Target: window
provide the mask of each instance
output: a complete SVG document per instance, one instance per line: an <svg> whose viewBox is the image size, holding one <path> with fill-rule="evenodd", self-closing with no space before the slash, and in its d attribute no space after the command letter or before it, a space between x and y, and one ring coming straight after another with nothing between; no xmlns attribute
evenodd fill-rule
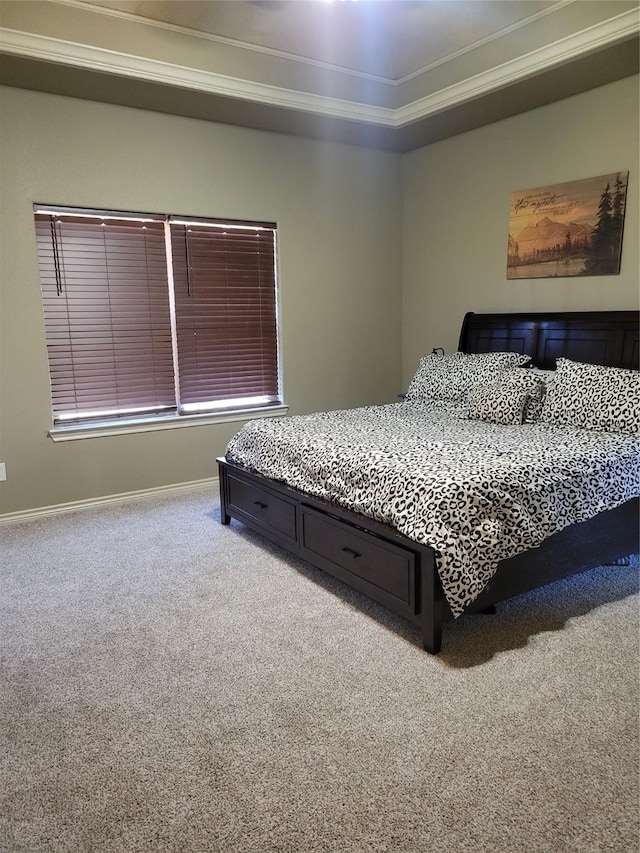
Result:
<svg viewBox="0 0 640 853"><path fill-rule="evenodd" d="M274 224L229 222L170 216L84 210L36 205L34 211L51 385L54 427L66 424L94 424L117 419L173 417L280 405L276 284L276 229Z"/></svg>

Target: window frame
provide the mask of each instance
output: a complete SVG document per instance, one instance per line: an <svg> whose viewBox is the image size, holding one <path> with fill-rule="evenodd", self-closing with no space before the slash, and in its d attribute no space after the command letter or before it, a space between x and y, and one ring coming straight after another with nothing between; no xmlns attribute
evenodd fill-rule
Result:
<svg viewBox="0 0 640 853"><path fill-rule="evenodd" d="M241 422L257 417L276 417L287 413L288 407L282 399L281 340L279 301L277 225L273 223L262 223L233 220L72 207L38 203L33 206L48 363L52 425L47 434L55 441L59 441L230 422ZM46 302L51 303L51 296L45 298L45 280L47 274L42 265L49 237L44 237L42 224L46 216L77 224L78 220L117 220L131 223L145 222L162 223L164 234L164 255L166 291L169 305L168 320L160 311L163 333L171 338L173 382L175 386L175 404L170 411L160 411L153 402L142 415L120 406L118 391L111 401L114 413L120 408L120 414L113 414L105 407L105 417L85 413L77 400L84 388L72 379L75 409L66 410L58 404L57 412L52 361L52 323ZM183 275L184 271L174 265L172 253L172 228L175 221L187 226L192 223L205 232L218 236L217 244L223 245L228 231L230 240L240 235L245 238L241 243L249 247L245 259L249 268L257 256L257 272L253 272L258 293L267 292L267 307L271 313L265 336L270 359L267 363L267 385L259 378L255 387L270 392L258 395L265 398L265 403L251 403L258 396L238 398L220 395L197 407L184 407L180 397L180 355L178 343L174 274ZM234 288L233 276L224 254L223 265L215 271L219 274L213 283L203 279L203 286L225 289L242 303L242 298ZM108 272L103 278L98 276L97 292L110 304L112 296L111 281ZM79 336L85 331L80 320L79 332L68 318L65 328L70 352L76 343L74 335ZM118 329L116 322L103 323L104 317L111 314L103 309L99 319L113 345ZM59 287L60 275L54 226L52 224L50 261L55 255L55 275ZM145 287L150 268L146 266L141 278L136 273L134 287L130 290L134 296ZM118 348L116 347L106 375L112 382L117 375ZM125 224L126 241L131 239L136 248L140 238L135 228ZM147 328L156 323L155 314L153 320L142 325L142 330L134 332L143 342L151 334ZM262 302L250 293L250 298L260 306L249 305L248 310L261 318ZM268 253L256 256L252 247L266 244ZM148 381L153 381L156 362L152 360L151 373L141 372ZM227 373L220 371L222 385L231 385ZM81 275L80 280L81 302L87 286ZM263 368L256 368L256 374L264 376L265 364L259 362ZM52 274L49 263L47 284L50 291ZM67 269L62 271L63 285L67 287ZM265 271L266 287L260 280L262 267ZM67 307L70 301L65 293L66 316L70 313ZM218 284L218 279L229 279L228 285ZM106 268L111 259L105 247ZM217 318L214 311L210 322L216 322ZM86 240L91 244L89 227ZM54 301L62 294L59 288ZM160 293L165 282L160 280ZM242 343L239 350L245 355ZM244 320L244 302L241 307ZM95 394L102 396L102 389ZM206 382L211 381L205 373ZM129 318L125 310L125 321ZM251 357L257 358L252 350Z"/></svg>
<svg viewBox="0 0 640 853"><path fill-rule="evenodd" d="M97 421L91 424L82 425L78 424L53 426L49 429L47 434L54 442L58 442L156 431L169 429L232 423L244 423L255 418L267 418L278 417L288 414L289 407L286 403L274 405L268 407L251 409L247 408L231 410L219 414L201 413L177 414L153 416L137 419L125 419Z"/></svg>

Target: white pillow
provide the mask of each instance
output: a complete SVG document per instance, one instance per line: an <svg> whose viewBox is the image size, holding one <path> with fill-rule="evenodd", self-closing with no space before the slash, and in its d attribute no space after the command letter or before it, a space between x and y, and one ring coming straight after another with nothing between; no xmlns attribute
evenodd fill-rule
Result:
<svg viewBox="0 0 640 853"><path fill-rule="evenodd" d="M504 425L518 425L522 423L528 396L526 392L498 383L491 385L482 385L472 388L468 395L468 418L476 419Z"/></svg>
<svg viewBox="0 0 640 853"><path fill-rule="evenodd" d="M422 357L417 370L407 391L406 398L410 400L463 400L472 387L497 381L507 369L530 362L530 356L517 353L502 352L496 353L466 354L458 352L450 355L440 355L432 354Z"/></svg>
<svg viewBox="0 0 640 853"><path fill-rule="evenodd" d="M548 387L540 419L551 424L576 426L588 429L636 434L640 433L640 375L637 371L575 362L564 358L558 358L556 377Z"/></svg>
<svg viewBox="0 0 640 853"><path fill-rule="evenodd" d="M526 399L523 417L523 422L530 423L539 419L542 410L544 396L546 392L546 383L541 375L548 372L534 369L515 368L504 373L499 381L501 385L511 388L514 392L518 391L526 394Z"/></svg>

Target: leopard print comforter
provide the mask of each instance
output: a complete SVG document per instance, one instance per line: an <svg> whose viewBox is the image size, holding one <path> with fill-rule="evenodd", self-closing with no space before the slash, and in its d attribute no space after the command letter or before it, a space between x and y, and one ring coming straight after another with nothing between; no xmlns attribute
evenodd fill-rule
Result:
<svg viewBox="0 0 640 853"><path fill-rule="evenodd" d="M536 423L508 426L467 419L465 403L406 401L394 404L302 416L255 420L247 424L230 440L226 455L228 460L391 526L408 537L435 548L442 586L454 617L478 596L502 560L539 545L546 538L565 527L615 507L640 494L640 440L636 436Z"/></svg>

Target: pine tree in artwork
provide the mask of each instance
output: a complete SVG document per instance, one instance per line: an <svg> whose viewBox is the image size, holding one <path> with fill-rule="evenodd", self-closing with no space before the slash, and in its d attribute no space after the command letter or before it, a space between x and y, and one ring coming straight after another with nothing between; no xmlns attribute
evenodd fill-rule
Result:
<svg viewBox="0 0 640 853"><path fill-rule="evenodd" d="M626 188L621 178L620 173L616 173L615 190L612 203L612 222L613 234L615 241L615 253L614 262L619 258L622 242L624 218L624 213L626 201L626 197L625 192Z"/></svg>
<svg viewBox="0 0 640 853"><path fill-rule="evenodd" d="M624 200L624 186L618 173L615 184L615 191L612 197L610 184L608 181L601 196L598 208L598 218L593 232L590 246L582 273L584 275L599 275L614 274L618 272L618 261L622 235Z"/></svg>

